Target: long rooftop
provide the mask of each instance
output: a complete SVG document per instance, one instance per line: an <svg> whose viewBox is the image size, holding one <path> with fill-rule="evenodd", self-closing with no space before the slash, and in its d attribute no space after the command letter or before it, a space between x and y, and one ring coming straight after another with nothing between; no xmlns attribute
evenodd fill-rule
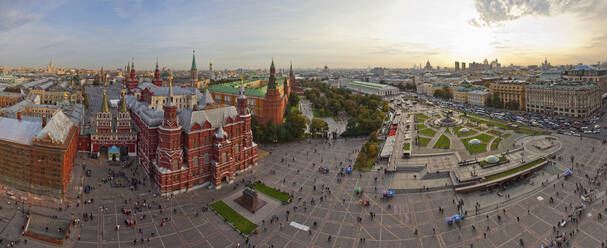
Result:
<svg viewBox="0 0 607 248"><path fill-rule="evenodd" d="M241 81L234 81L234 82L212 85L208 86L208 89L213 92L217 92L235 95L240 95L240 87ZM264 97L267 91L267 82L263 82L263 86L259 87L251 87L251 84L260 80L254 79L244 81L245 87L245 95L248 96L260 97ZM284 84L284 82L288 78L277 78L277 85L279 86Z"/></svg>

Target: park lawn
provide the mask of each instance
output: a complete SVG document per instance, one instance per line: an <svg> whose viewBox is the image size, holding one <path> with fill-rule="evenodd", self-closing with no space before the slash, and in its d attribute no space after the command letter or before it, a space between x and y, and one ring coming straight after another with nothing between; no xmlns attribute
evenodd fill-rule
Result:
<svg viewBox="0 0 607 248"><path fill-rule="evenodd" d="M495 164L488 163L483 160L481 160L480 163L482 168L488 167L493 165ZM506 157L501 156L497 158L499 158L499 159L498 163L501 164L509 161L505 158Z"/></svg>
<svg viewBox="0 0 607 248"><path fill-rule="evenodd" d="M468 115L464 117L470 120L486 124L489 126L494 126L503 129L508 130L512 130L518 133L526 134L531 135L538 135L542 134L542 131L537 130L533 130L529 128L517 127L519 128L513 128L509 126L504 122L500 120L498 121L491 121L484 119L476 118ZM525 126L521 124L517 124L515 125L523 126Z"/></svg>
<svg viewBox="0 0 607 248"><path fill-rule="evenodd" d="M429 117L423 114L417 114L413 117L415 118L415 123L422 123L426 121Z"/></svg>
<svg viewBox="0 0 607 248"><path fill-rule="evenodd" d="M410 150L410 143L407 142L403 144L403 150L408 151Z"/></svg>
<svg viewBox="0 0 607 248"><path fill-rule="evenodd" d="M492 151L497 149L501 141L501 137L500 139L499 137L495 139L491 144L490 150Z"/></svg>
<svg viewBox="0 0 607 248"><path fill-rule="evenodd" d="M424 147L428 145L428 144L431 140L431 138L427 138L419 136L418 137L418 146L420 146Z"/></svg>
<svg viewBox="0 0 607 248"><path fill-rule="evenodd" d="M499 137L501 134L502 136L502 132L501 132L497 130L489 130L488 133L492 134Z"/></svg>
<svg viewBox="0 0 607 248"><path fill-rule="evenodd" d="M282 192L276 189L270 187L258 181L258 182L255 183L254 189L266 195L282 202L290 202L291 198L289 194Z"/></svg>
<svg viewBox="0 0 607 248"><path fill-rule="evenodd" d="M422 135L429 136L433 137L436 133L437 132L432 129L428 128L427 129L419 130L418 133Z"/></svg>
<svg viewBox="0 0 607 248"><path fill-rule="evenodd" d="M450 134L452 134L450 128L446 128L446 132Z"/></svg>
<svg viewBox="0 0 607 248"><path fill-rule="evenodd" d="M496 174L487 177L485 181L490 181L505 177L521 171L523 171L541 163L547 160L545 159L539 159L535 161L516 168L506 171Z"/></svg>
<svg viewBox="0 0 607 248"><path fill-rule="evenodd" d="M504 133L502 136L502 138L506 138L512 135L509 133Z"/></svg>
<svg viewBox="0 0 607 248"><path fill-rule="evenodd" d="M244 234L248 234L254 231L258 227L256 225L235 211L222 201L220 200L210 205L215 211Z"/></svg>
<svg viewBox="0 0 607 248"><path fill-rule="evenodd" d="M450 147L450 139L446 136L444 135L445 134L441 135L437 141L434 146L434 148L443 149L449 149Z"/></svg>
<svg viewBox="0 0 607 248"><path fill-rule="evenodd" d="M487 147L488 142L494 137L486 134L481 134L476 136L468 138L462 139L461 140L461 141L470 154L473 154L485 152ZM481 144L469 144L469 141L473 139L477 139L481 141Z"/></svg>
<svg viewBox="0 0 607 248"><path fill-rule="evenodd" d="M463 128L462 126L456 126L458 127L454 127L453 129L455 133L458 137L467 136L473 135L477 133L477 131L473 129L469 128L468 127L469 131L467 132L460 132L459 130Z"/></svg>
<svg viewBox="0 0 607 248"><path fill-rule="evenodd" d="M416 130L421 130L426 128L427 127L423 124L416 124Z"/></svg>

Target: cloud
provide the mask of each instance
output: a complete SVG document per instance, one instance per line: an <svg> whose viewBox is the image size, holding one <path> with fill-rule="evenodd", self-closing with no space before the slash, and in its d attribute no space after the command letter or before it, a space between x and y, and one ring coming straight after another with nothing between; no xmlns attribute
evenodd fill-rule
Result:
<svg viewBox="0 0 607 248"><path fill-rule="evenodd" d="M8 31L12 29L17 28L24 25L28 23L34 22L40 19L40 16L36 14L26 12L17 8L15 8L8 4L4 4L4 2L0 1L1 8L0 9L0 32Z"/></svg>
<svg viewBox="0 0 607 248"><path fill-rule="evenodd" d="M495 25L503 22L515 20L527 16L549 16L560 13L575 13L586 18L595 18L603 16L600 10L604 7L604 3L599 0L474 0L474 5L479 15L478 17L469 20L469 24L476 27L489 26Z"/></svg>

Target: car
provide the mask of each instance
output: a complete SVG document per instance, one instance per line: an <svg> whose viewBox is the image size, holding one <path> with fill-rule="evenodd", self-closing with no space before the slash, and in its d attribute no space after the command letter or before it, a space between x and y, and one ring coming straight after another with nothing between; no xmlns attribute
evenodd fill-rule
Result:
<svg viewBox="0 0 607 248"><path fill-rule="evenodd" d="M93 188L89 185L86 185L84 188L84 192L87 193L89 193L92 189Z"/></svg>
<svg viewBox="0 0 607 248"><path fill-rule="evenodd" d="M91 177L92 176L92 172L89 168L87 171L86 169L86 176Z"/></svg>

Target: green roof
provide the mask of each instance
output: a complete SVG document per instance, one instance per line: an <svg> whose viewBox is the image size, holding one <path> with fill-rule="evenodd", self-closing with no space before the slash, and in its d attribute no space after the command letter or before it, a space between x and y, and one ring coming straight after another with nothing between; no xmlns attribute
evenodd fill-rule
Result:
<svg viewBox="0 0 607 248"><path fill-rule="evenodd" d="M240 95L240 81L235 81L228 83L211 85L207 87L210 91L235 95ZM267 84L263 86L258 88L249 88L245 87L245 95L247 96L260 97L264 97L267 91ZM286 78L278 78L277 81L277 85L283 85ZM245 85L251 82L259 81L255 79L245 80Z"/></svg>
<svg viewBox="0 0 607 248"><path fill-rule="evenodd" d="M382 90L389 86L389 85L380 84L376 83L365 82L359 81L352 81L347 83L345 83L351 86L358 87L367 88L377 90Z"/></svg>
<svg viewBox="0 0 607 248"><path fill-rule="evenodd" d="M195 70L197 69L195 57L195 54L193 53L192 63L191 70Z"/></svg>

